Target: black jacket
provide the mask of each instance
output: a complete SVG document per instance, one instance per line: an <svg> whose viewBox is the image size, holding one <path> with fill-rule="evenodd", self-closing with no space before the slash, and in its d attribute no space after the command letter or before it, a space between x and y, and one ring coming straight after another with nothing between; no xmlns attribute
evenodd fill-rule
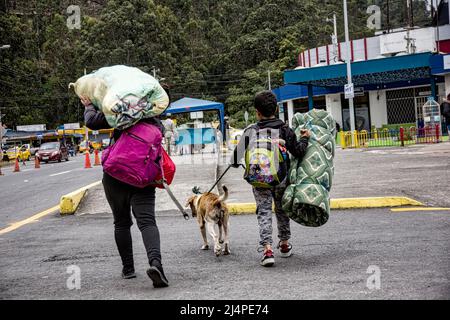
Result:
<svg viewBox="0 0 450 320"><path fill-rule="evenodd" d="M85 107L84 116L85 122L87 127L92 130L96 130L107 129L111 128L106 119L103 113L99 111L92 105ZM154 125L158 126L164 136L164 127L161 121L157 116L152 118L148 118L141 120ZM114 141L118 140L123 130L114 129L113 137Z"/></svg>
<svg viewBox="0 0 450 320"><path fill-rule="evenodd" d="M285 145L286 148L293 156L301 161L306 153L306 150L308 146L309 138L303 137L298 141L294 131L286 124L282 120L278 119L269 119L267 120L262 120L257 123L258 128L263 129L279 129L279 138L285 140L286 144ZM249 126L245 131L233 153L231 164L236 165L244 156L247 148L250 142L251 128L254 126ZM289 167L290 162L288 158L287 162Z"/></svg>
<svg viewBox="0 0 450 320"><path fill-rule="evenodd" d="M450 102L446 100L440 105L441 113L443 116L447 125L450 125Z"/></svg>

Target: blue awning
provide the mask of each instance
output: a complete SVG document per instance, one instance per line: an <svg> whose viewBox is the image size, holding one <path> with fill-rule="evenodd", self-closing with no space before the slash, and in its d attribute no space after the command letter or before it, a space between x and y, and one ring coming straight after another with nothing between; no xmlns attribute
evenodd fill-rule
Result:
<svg viewBox="0 0 450 320"><path fill-rule="evenodd" d="M421 53L415 54L377 59L352 63L352 75L354 86L360 86L393 83L397 82L421 80L430 78L430 59L433 53ZM332 65L294 70L289 70L284 73L284 80L286 84L296 84L311 85L321 87L343 87L347 82L347 72L345 63Z"/></svg>
<svg viewBox="0 0 450 320"><path fill-rule="evenodd" d="M204 100L191 98L183 98L179 100L170 104L169 108L163 114L175 114L195 112L200 111L204 111L217 110L219 113L219 117L221 129L222 133L224 133L224 118L225 114L224 110L224 106L222 103Z"/></svg>
<svg viewBox="0 0 450 320"><path fill-rule="evenodd" d="M433 75L443 75L450 74L450 54L445 54L447 55L435 55L430 58L430 61L431 71Z"/></svg>

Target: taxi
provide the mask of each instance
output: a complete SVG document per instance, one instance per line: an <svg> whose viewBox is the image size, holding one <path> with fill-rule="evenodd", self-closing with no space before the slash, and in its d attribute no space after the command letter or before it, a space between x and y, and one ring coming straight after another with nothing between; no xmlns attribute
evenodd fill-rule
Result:
<svg viewBox="0 0 450 320"><path fill-rule="evenodd" d="M31 155L30 146L28 145L23 145L19 147L17 146L10 148L6 151L6 154L8 158L8 160L13 160L17 158L20 162L25 160L29 161L31 159Z"/></svg>

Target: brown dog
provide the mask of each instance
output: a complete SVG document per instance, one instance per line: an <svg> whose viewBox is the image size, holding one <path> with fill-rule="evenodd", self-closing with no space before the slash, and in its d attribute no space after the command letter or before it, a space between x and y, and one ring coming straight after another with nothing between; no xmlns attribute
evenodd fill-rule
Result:
<svg viewBox="0 0 450 320"><path fill-rule="evenodd" d="M214 252L218 257L222 252L222 244L224 244L223 254L226 255L230 254L229 235L229 215L228 208L225 202L228 197L228 190L224 185L223 187L224 194L220 196L212 193L207 193L190 197L186 205L187 207L189 205L192 211L192 216L197 218L200 228L201 234L203 238L204 244L201 249L204 250L208 250L209 248L208 242L206 234L206 228L213 239L214 243ZM219 229L219 235L218 237L215 231L215 224L217 224Z"/></svg>

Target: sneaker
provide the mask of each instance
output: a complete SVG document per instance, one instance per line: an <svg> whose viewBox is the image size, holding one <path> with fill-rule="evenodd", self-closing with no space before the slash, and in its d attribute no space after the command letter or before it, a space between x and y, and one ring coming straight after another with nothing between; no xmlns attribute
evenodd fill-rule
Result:
<svg viewBox="0 0 450 320"><path fill-rule="evenodd" d="M269 250L264 253L261 261L261 265L265 267L269 267L273 266L275 262L274 258L273 251Z"/></svg>
<svg viewBox="0 0 450 320"><path fill-rule="evenodd" d="M283 258L287 258L291 256L292 254L292 245L290 243L281 245L281 241L278 246L278 247L280 251L280 256Z"/></svg>
<svg viewBox="0 0 450 320"><path fill-rule="evenodd" d="M122 278L125 279L129 279L136 278L135 270L133 269L127 268L123 268L122 273Z"/></svg>
<svg viewBox="0 0 450 320"><path fill-rule="evenodd" d="M168 287L169 285L168 281L163 271L162 266L152 266L147 270L147 274L149 277L153 282L153 286L156 288Z"/></svg>

